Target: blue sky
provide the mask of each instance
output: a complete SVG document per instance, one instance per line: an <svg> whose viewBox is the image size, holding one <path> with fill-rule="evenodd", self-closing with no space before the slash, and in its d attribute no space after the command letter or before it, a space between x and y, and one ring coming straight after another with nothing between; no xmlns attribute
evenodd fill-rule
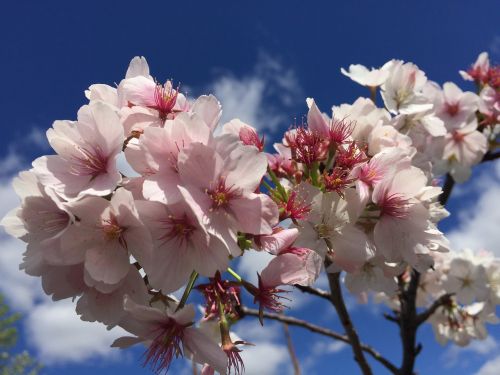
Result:
<svg viewBox="0 0 500 375"><path fill-rule="evenodd" d="M223 103L225 119L236 115L266 131L270 140L306 113L305 97L313 96L325 112L334 104L351 103L360 95L366 95L365 90L340 74L340 68L355 62L377 67L393 57L414 62L439 84L451 79L464 88L472 88L460 80L458 71L472 63L481 51L488 51L495 62L500 62L500 3L496 1L349 1L341 2L297 1L251 2L221 1L214 2L106 1L93 0L82 2L56 1L7 1L1 4L0 18L2 89L0 93L2 144L0 151L0 215L16 205L16 200L9 186L10 178L36 157L49 152L43 134L55 119L74 119L78 108L85 103L83 92L91 83L119 83L132 56L145 55L157 80L175 78L191 96L213 91ZM45 364L44 374L149 374L139 365L140 349L121 353L106 348L113 339L100 326L80 324L69 302L53 304L41 297L38 280L26 278L17 269L23 245L1 234L0 287L15 308L26 316L18 326L22 332L21 346L29 347ZM500 196L500 169L497 165L482 165L468 184L459 187L448 206L454 216L441 223L456 245L500 252L495 225L500 219L498 212L492 212L491 207ZM500 327L490 326L491 338L464 351L435 344L430 327L425 326L418 336L425 346L417 364L421 374L474 374L488 361L500 362ZM237 332L258 346L248 350L247 375L288 374L290 370L281 326L267 323L265 330L257 330L254 321L242 322ZM297 329L291 329L294 341L306 374L357 373L348 348ZM364 340L398 363L400 354L397 330L381 318L382 307L361 306L350 300L354 319ZM297 305L289 313L340 330L338 321L329 305L299 295ZM245 273L263 261L255 258L240 267ZM171 372L182 373L186 366L182 363ZM375 366L376 374L385 372Z"/></svg>

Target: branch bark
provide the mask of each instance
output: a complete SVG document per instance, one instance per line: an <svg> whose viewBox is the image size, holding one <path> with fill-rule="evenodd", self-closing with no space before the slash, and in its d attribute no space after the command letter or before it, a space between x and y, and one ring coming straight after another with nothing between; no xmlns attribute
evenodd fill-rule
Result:
<svg viewBox="0 0 500 375"><path fill-rule="evenodd" d="M500 158L500 152L494 152L496 153L488 152L483 156L482 162L495 160L499 158Z"/></svg>
<svg viewBox="0 0 500 375"><path fill-rule="evenodd" d="M283 325L284 333L287 344L288 351L294 368L294 374L297 375L301 375L301 372L299 362L295 352L292 340L287 322L282 324Z"/></svg>
<svg viewBox="0 0 500 375"><path fill-rule="evenodd" d="M450 174L446 174L445 181L443 186L443 190L441 194L438 199L440 204L444 207L450 196L455 183L454 179L453 178Z"/></svg>
<svg viewBox="0 0 500 375"><path fill-rule="evenodd" d="M326 291L319 289L311 287L299 285L300 284L295 284L294 286L298 289L304 293L306 293L314 295L327 300L331 302L331 294Z"/></svg>
<svg viewBox="0 0 500 375"><path fill-rule="evenodd" d="M290 325L304 328L312 332L317 333L330 338L341 341L350 345L350 341L349 337L323 327L292 317L280 314L264 312L264 318L281 322ZM399 372L398 368L369 345L361 344L361 349L377 361L394 374L398 374ZM240 311L243 316L248 316L259 317L259 310L248 308L240 305Z"/></svg>
<svg viewBox="0 0 500 375"><path fill-rule="evenodd" d="M403 358L399 373L401 375L414 375L413 371L416 358L421 350L421 345L416 345L416 335L418 326L417 322L416 301L416 297L420 279L420 273L412 269L410 281L406 287L402 277L398 278L400 291L399 297L400 303L400 317L399 319L400 335L403 348Z"/></svg>
<svg viewBox="0 0 500 375"><path fill-rule="evenodd" d="M364 375L371 375L372 371L364 355L358 335L354 327L344 301L340 284L340 272L336 273L327 273L329 283L331 291L330 301L334 306L349 339L349 342L352 348L355 359ZM325 264L325 269L328 268L328 264Z"/></svg>
<svg viewBox="0 0 500 375"><path fill-rule="evenodd" d="M417 315L417 326L419 326L432 316L432 315L438 308L442 306L450 303L452 295L454 295L452 293L448 293L443 295L436 300L434 302L428 309L421 313Z"/></svg>

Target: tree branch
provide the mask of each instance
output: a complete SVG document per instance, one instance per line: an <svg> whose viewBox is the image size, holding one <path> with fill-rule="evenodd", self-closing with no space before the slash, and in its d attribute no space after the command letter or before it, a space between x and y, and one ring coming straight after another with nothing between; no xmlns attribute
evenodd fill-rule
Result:
<svg viewBox="0 0 500 375"><path fill-rule="evenodd" d="M323 327L315 325L306 321L284 315L273 313L264 312L263 314L264 318L281 322L292 326L296 326L304 328L312 332L320 334L343 342L350 345L350 341L349 337ZM361 349L365 352L369 354L386 368L393 374L398 374L398 368L369 345L361 344ZM240 310L243 316L247 315L250 316L259 317L259 311L255 309L251 309L240 305Z"/></svg>
<svg viewBox="0 0 500 375"><path fill-rule="evenodd" d="M453 178L450 174L446 174L445 181L443 186L443 190L439 197L439 203L443 206L445 206L450 196L455 183L454 179Z"/></svg>
<svg viewBox="0 0 500 375"><path fill-rule="evenodd" d="M293 364L294 372L295 375L300 375L301 373L299 362L295 352L292 340L287 322L282 324L283 325L284 333L287 344L288 351Z"/></svg>
<svg viewBox="0 0 500 375"><path fill-rule="evenodd" d="M436 300L434 302L428 309L421 313L417 315L416 321L418 326L425 322L426 320L430 318L435 311L440 307L444 305L446 305L450 303L452 295L454 295L452 293L448 293L441 296Z"/></svg>
<svg viewBox="0 0 500 375"><path fill-rule="evenodd" d="M496 153L491 152L487 152L484 156L482 160L482 162L495 160L500 158L500 152L494 152Z"/></svg>
<svg viewBox="0 0 500 375"><path fill-rule="evenodd" d="M394 323L399 324L399 318L396 316L385 313L383 315L385 319L389 321Z"/></svg>
<svg viewBox="0 0 500 375"><path fill-rule="evenodd" d="M311 287L299 285L300 284L295 284L294 287L295 287L304 293L306 293L314 295L320 297L329 301L331 301L331 294L326 291L319 289Z"/></svg>
<svg viewBox="0 0 500 375"><path fill-rule="evenodd" d="M372 371L364 355L358 335L354 327L348 312L344 301L340 284L340 272L335 273L327 273L329 283L331 291L331 296L330 300L334 306L347 335L354 354L354 357L364 375L371 375ZM325 264L325 269L328 269L328 264Z"/></svg>
<svg viewBox="0 0 500 375"><path fill-rule="evenodd" d="M447 173L443 187L443 191L439 197L439 202L444 206L447 202L450 196L455 183L455 182L451 175ZM500 152L494 152L488 151L484 156L481 162L492 161L500 158Z"/></svg>
<svg viewBox="0 0 500 375"><path fill-rule="evenodd" d="M398 278L400 290L399 298L401 306L400 309L400 320L399 318L400 335L403 348L403 359L399 374L404 375L414 375L413 371L416 358L421 350L421 346L416 344L416 334L418 326L417 322L416 303L416 297L420 279L420 274L417 270L412 270L410 280L406 288L402 277Z"/></svg>

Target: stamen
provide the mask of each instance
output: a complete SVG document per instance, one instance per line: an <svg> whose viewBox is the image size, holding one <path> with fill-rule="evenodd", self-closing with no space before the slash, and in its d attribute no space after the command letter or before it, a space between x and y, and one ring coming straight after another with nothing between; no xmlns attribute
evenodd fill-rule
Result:
<svg viewBox="0 0 500 375"><path fill-rule="evenodd" d="M226 179L223 177L219 177L219 178L212 188L206 190L206 192L212 200L212 204L211 209L226 208L231 200L239 196L240 194L238 190L234 188L234 185L230 186L226 186Z"/></svg>
<svg viewBox="0 0 500 375"><path fill-rule="evenodd" d="M89 149L78 146L77 149L81 155L78 156L74 155L69 159L71 166L69 172L70 173L76 176L89 176L93 179L99 175L107 172L108 157L104 153L100 147Z"/></svg>
<svg viewBox="0 0 500 375"><path fill-rule="evenodd" d="M169 369L171 363L174 357L176 358L184 356L181 346L185 326L180 325L174 320L169 318L167 321L161 323L155 330L156 336L144 354L145 358L143 366L149 365L154 372L158 374Z"/></svg>
<svg viewBox="0 0 500 375"><path fill-rule="evenodd" d="M196 228L191 224L188 217L184 214L181 218L176 218L171 215L166 219L161 220L165 233L159 240L163 241L162 245L169 241L174 240L178 241L179 245L183 245L184 243L188 241L191 235Z"/></svg>
<svg viewBox="0 0 500 375"><path fill-rule="evenodd" d="M411 204L408 199L406 199L400 194L395 193L390 195L385 194L382 202L380 202L381 216L385 215L400 219L405 219L408 215L408 211Z"/></svg>
<svg viewBox="0 0 500 375"><path fill-rule="evenodd" d="M162 120L167 120L168 115L172 113L175 106L177 99L179 86L175 90L169 80L165 85L158 84L156 85L154 94L155 104L154 108L159 112L159 115Z"/></svg>

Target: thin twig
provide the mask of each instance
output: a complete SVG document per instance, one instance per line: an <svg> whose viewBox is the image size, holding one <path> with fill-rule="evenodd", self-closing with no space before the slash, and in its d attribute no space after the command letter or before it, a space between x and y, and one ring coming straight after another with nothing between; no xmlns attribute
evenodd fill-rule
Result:
<svg viewBox="0 0 500 375"><path fill-rule="evenodd" d="M294 286L302 292L314 295L320 297L329 301L331 301L331 294L321 289L295 284Z"/></svg>
<svg viewBox="0 0 500 375"><path fill-rule="evenodd" d="M350 341L349 337L323 327L315 325L306 321L280 314L264 312L263 315L264 318L281 322L286 323L291 326L296 326L304 328L312 332L341 341L350 345ZM373 348L365 344L361 344L361 349L373 357L377 361L394 374L398 374L398 368ZM240 305L240 311L243 315L259 317L259 310L255 309L251 309Z"/></svg>
<svg viewBox="0 0 500 375"><path fill-rule="evenodd" d="M284 334L286 339L288 351L294 368L294 374L297 375L301 375L301 372L298 359L295 352L292 340L289 329L287 323L283 323Z"/></svg>
<svg viewBox="0 0 500 375"><path fill-rule="evenodd" d="M385 319L394 323L399 324L399 318L396 316L391 315L386 313L383 314L383 315Z"/></svg>
<svg viewBox="0 0 500 375"><path fill-rule="evenodd" d="M448 293L443 295L436 300L434 302L430 307L423 312L417 315L416 321L418 326L425 322L426 320L430 318L435 311L440 307L444 305L446 305L450 303L452 295L454 295L452 293Z"/></svg>
<svg viewBox="0 0 500 375"><path fill-rule="evenodd" d="M340 284L340 272L335 273L327 273L329 283L331 291L331 301L335 308L348 337L355 359L364 375L371 375L372 371L364 355L358 335L351 320L344 301ZM325 264L325 269L328 268L328 264Z"/></svg>

